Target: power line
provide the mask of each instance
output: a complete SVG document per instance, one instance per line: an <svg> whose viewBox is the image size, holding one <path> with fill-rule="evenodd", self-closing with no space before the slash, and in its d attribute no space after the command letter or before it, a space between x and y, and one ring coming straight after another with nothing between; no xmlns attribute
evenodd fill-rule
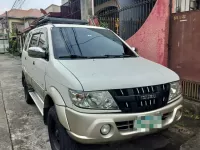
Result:
<svg viewBox="0 0 200 150"><path fill-rule="evenodd" d="M26 0L22 0L22 1L20 5L19 9L21 9L23 4L24 4Z"/></svg>
<svg viewBox="0 0 200 150"><path fill-rule="evenodd" d="M22 7L22 6L26 0L15 0L14 5L13 3L12 9L21 9Z"/></svg>
<svg viewBox="0 0 200 150"><path fill-rule="evenodd" d="M15 6L18 0L15 0L15 1L11 9L13 9Z"/></svg>

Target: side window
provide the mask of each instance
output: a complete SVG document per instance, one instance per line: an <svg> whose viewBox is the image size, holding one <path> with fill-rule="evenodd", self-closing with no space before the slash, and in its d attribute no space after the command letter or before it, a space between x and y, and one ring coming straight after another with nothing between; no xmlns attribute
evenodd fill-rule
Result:
<svg viewBox="0 0 200 150"><path fill-rule="evenodd" d="M31 34L29 33L26 37L26 39L24 45L24 50L27 51L29 42L30 40Z"/></svg>
<svg viewBox="0 0 200 150"><path fill-rule="evenodd" d="M29 45L29 49L31 47L37 47L38 46L38 42L40 34L39 33L37 34L33 34Z"/></svg>

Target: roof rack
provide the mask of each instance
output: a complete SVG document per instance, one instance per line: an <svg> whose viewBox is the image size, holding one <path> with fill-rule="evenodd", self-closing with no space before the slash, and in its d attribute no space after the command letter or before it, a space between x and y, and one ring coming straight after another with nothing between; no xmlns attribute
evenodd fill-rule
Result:
<svg viewBox="0 0 200 150"><path fill-rule="evenodd" d="M89 23L86 21L74 19L72 19L58 18L45 16L45 17L40 19L37 24L37 26L40 26L45 25L50 23L51 24L75 24L82 25L86 25Z"/></svg>
<svg viewBox="0 0 200 150"><path fill-rule="evenodd" d="M74 19L60 18L52 17L48 15L52 15L50 14L45 15L47 16L43 16L39 18L33 22L31 24L28 28L24 29L25 30L21 33L26 33L35 28L41 26L48 24L75 24L82 25L86 25L90 24L86 21Z"/></svg>

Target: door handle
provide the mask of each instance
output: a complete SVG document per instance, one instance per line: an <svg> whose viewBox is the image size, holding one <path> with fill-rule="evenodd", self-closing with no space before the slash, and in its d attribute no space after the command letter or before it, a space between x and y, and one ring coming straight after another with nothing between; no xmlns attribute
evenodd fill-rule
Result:
<svg viewBox="0 0 200 150"><path fill-rule="evenodd" d="M33 65L35 65L35 61L33 61Z"/></svg>
<svg viewBox="0 0 200 150"><path fill-rule="evenodd" d="M27 59L25 56L25 61Z"/></svg>

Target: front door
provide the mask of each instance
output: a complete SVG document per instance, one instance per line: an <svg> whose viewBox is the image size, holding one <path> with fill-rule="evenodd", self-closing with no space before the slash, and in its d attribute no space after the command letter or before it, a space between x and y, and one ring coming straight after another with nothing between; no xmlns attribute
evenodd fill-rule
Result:
<svg viewBox="0 0 200 150"><path fill-rule="evenodd" d="M32 76L32 85L35 91L42 100L44 99L46 87L45 84L45 79L46 67L48 63L48 59L42 58L32 58ZM47 34L47 30L45 29L40 29L38 33L37 32L38 37L38 41L36 46L34 47L39 47L46 51L48 54L48 49Z"/></svg>
<svg viewBox="0 0 200 150"><path fill-rule="evenodd" d="M26 81L26 82L28 85L29 86L31 85L32 79L31 71L32 69L32 58L28 56L28 50L31 37L32 34L30 33L28 33L26 39L22 54L22 66Z"/></svg>

